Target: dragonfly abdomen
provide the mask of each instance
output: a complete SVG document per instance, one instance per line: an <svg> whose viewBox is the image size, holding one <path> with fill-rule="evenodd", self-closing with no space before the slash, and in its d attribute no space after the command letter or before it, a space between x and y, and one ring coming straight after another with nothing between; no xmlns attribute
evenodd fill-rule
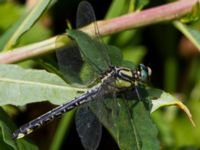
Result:
<svg viewBox="0 0 200 150"><path fill-rule="evenodd" d="M22 126L17 130L13 133L12 138L14 139L18 139L23 137L31 133L42 126L54 120L54 119L59 117L64 113L71 110L72 109L78 106L93 100L96 96L98 92L99 88L100 87L96 87L94 88L93 88L89 91L86 92L80 96L67 103L65 103L59 106L48 112L37 118Z"/></svg>

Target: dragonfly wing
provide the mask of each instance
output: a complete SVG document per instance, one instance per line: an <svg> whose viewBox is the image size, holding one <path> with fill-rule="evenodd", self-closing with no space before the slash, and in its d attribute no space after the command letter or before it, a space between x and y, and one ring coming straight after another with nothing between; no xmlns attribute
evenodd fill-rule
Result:
<svg viewBox="0 0 200 150"><path fill-rule="evenodd" d="M96 117L91 111L90 108L85 106L86 107L80 107L77 112L76 115L76 128L82 143L85 149L90 150L96 150L98 147L101 140L102 129L102 125L101 124Z"/></svg>
<svg viewBox="0 0 200 150"><path fill-rule="evenodd" d="M94 26L96 37L97 38L93 39L84 33L83 33L79 31L74 31L74 38L79 46L82 56L91 66L94 71L98 74L100 74L109 68L110 64L110 61L107 53L104 46L103 48L102 46L102 42L100 41L98 28L96 23L94 23ZM98 120L88 107L79 108L76 116L76 128L82 143L85 148L86 149L93 150L97 149L101 139L102 129L101 123ZM96 19L94 11L92 7L88 2L83 1L79 4L77 12L77 20L76 24L78 28L82 27L96 21Z"/></svg>
<svg viewBox="0 0 200 150"><path fill-rule="evenodd" d="M87 85L93 82L97 77L96 78L97 73L93 70L92 69L91 65L89 65L89 61L87 61L88 59L83 57L83 52L81 52L76 42L71 40L70 42L68 41L69 44L58 49L56 52L57 63L60 71L61 72L60 75L67 83L75 83ZM56 46L59 46L60 42L64 41L68 38L69 41L70 39L66 36L68 35L65 34L58 36L56 40ZM82 42L87 41L83 38L79 40L81 40Z"/></svg>
<svg viewBox="0 0 200 150"><path fill-rule="evenodd" d="M56 52L57 61L60 72L61 70L62 75L66 81L66 82L71 83L81 83L81 80L79 75L81 70L81 65L83 62L80 55L80 52L76 45L72 44L66 47L59 48Z"/></svg>
<svg viewBox="0 0 200 150"><path fill-rule="evenodd" d="M141 143L139 135L137 134L138 129L136 128L135 123L134 117L131 112L127 107L127 105L124 99L118 98L117 97L114 101L113 98L108 98L104 100L103 103L95 103L92 108L92 110L97 108L97 112L96 110L95 113L100 121L109 132L115 140L117 143L120 149L138 149L137 144L141 149ZM102 113L104 113L104 115L99 115L98 110L100 106L101 112Z"/></svg>
<svg viewBox="0 0 200 150"><path fill-rule="evenodd" d="M88 63L97 74L101 74L110 68L110 60L108 56L108 46L104 45L101 40L100 37L97 25L96 23L93 24L95 30L96 38L93 39L87 35L87 34L77 30L70 30L66 33L70 36L75 40L78 45L80 49L80 54L87 64ZM93 113L90 110L89 112L87 107L85 108L80 108L82 109L78 111L76 118L76 122L77 130L83 144L86 149L96 149L96 148L99 144L101 137L101 125L97 120ZM96 20L92 6L89 3L85 2L81 2L79 5L77 13L77 26L78 28L86 25L92 22L95 22ZM62 53L57 53L58 58L60 62L60 66L64 65L63 69L64 68L68 68L66 70L68 71L70 67L65 67L65 65L67 66L69 62L64 59L68 58ZM120 62L121 58L120 54L118 58L118 55L115 60L118 60L115 62ZM96 101L99 101L104 98L102 94ZM98 112L99 116L104 115L100 112ZM120 52L116 50L115 50L115 52ZM100 93L104 94L103 93L102 90ZM68 63L63 63L66 61ZM101 109L98 110L100 111Z"/></svg>
<svg viewBox="0 0 200 150"><path fill-rule="evenodd" d="M95 14L93 8L90 3L86 2L87 1L83 1L79 4L78 8L76 18L77 16L76 24L77 28L81 28L82 27L91 24L89 23L93 23L93 29L90 30L95 31L95 38L93 40L97 41L96 42L94 46L94 49L90 49L90 51L96 51L97 53L96 57L94 58L98 58L101 59L101 63L105 64L106 67L109 67L111 64L110 59L107 52L107 48L100 37L100 35L97 23L96 24L96 19ZM102 72L106 71L104 70L100 68ZM87 55L86 56L87 58ZM96 66L97 68L97 65Z"/></svg>

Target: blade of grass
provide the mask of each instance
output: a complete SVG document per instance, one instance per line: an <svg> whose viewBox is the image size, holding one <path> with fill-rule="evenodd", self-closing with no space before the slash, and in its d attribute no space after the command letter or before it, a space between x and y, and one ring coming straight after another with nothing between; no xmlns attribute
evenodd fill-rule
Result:
<svg viewBox="0 0 200 150"><path fill-rule="evenodd" d="M15 24L9 31L13 31L12 34L9 34L10 37L9 38L7 37L9 39L5 45L4 47L4 51L5 51L11 48L16 44L18 40L24 33L30 29L42 14L45 10L52 0L40 0L42 1L38 1L38 3L34 9L29 12L18 21L16 26Z"/></svg>
<svg viewBox="0 0 200 150"><path fill-rule="evenodd" d="M50 147L50 150L58 150L60 149L63 142L64 138L68 133L70 129L70 127L74 117L73 118L75 111L76 110L73 110L69 112L63 116L58 126L55 134Z"/></svg>

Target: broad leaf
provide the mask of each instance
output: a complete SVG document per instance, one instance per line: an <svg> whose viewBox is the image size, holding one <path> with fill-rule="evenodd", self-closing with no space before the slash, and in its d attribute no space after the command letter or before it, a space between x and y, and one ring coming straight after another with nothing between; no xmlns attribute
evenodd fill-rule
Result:
<svg viewBox="0 0 200 150"><path fill-rule="evenodd" d="M144 103L140 101L138 101L138 99L133 100L133 99L128 100L124 99L107 99L102 103L94 103L93 106L93 110L96 115L101 122L111 134L117 143L120 148L120 149L133 150L131 149L138 150L143 149L145 150L150 149L154 150L159 149L160 146L157 137L158 132L155 126L152 122L150 118L150 114L149 110L145 107L144 108Z"/></svg>
<svg viewBox="0 0 200 150"><path fill-rule="evenodd" d="M28 103L45 101L47 100L55 104L60 104L69 101L75 97L75 96L79 95L87 89L79 88L72 87L67 84L59 77L54 74L50 73L47 72L43 70L25 69L22 68L16 65L5 65L1 64L0 67L0 105L12 104L17 105L24 105Z"/></svg>
<svg viewBox="0 0 200 150"><path fill-rule="evenodd" d="M142 150L153 150L160 149L160 145L157 135L158 137L158 131L155 125L151 119L149 110L147 109L143 103L139 102L134 108L133 106L133 111L134 119L137 129L139 135L142 141Z"/></svg>

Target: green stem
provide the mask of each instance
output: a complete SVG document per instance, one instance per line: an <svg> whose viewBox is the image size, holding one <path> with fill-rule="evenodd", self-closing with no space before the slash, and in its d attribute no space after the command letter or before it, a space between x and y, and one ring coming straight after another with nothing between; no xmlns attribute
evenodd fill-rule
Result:
<svg viewBox="0 0 200 150"><path fill-rule="evenodd" d="M50 149L51 150L59 150L63 142L63 140L65 136L69 131L71 124L72 121L74 117L73 118L75 111L76 110L73 110L69 112L63 116L57 128L57 130L51 144Z"/></svg>

